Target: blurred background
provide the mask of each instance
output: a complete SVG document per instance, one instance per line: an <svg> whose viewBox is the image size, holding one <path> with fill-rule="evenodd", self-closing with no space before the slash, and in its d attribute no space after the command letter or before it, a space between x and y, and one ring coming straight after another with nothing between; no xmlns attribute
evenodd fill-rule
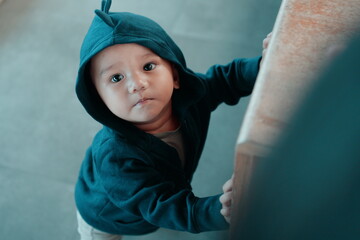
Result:
<svg viewBox="0 0 360 240"><path fill-rule="evenodd" d="M79 47L94 15L94 10L100 8L101 0L30 0L6 0L0 4L0 215L0 239L5 240L31 239L42 240L74 240L78 239L74 199L73 194L79 168L86 149L101 126L90 117L81 106L74 92L74 87L79 61ZM262 41L272 29L280 4L281 0L125 0L113 0L111 11L129 11L152 18L165 28L182 50L191 69L198 72L205 72L212 64L225 64L237 57L252 57L261 55ZM233 169L234 147L244 113L249 99L244 97L238 105L233 107L222 105L213 113L206 146L193 182L194 191L197 196L202 197L220 193L223 183L231 176ZM209 240L224 239L228 231L193 234L163 229L145 236L127 237L123 239Z"/></svg>

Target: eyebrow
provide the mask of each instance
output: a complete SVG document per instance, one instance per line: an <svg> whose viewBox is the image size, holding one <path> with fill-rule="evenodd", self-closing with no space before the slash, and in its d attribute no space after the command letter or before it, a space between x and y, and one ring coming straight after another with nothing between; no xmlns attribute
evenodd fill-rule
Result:
<svg viewBox="0 0 360 240"><path fill-rule="evenodd" d="M116 64L113 64L109 66L104 69L101 70L99 74L101 76L105 75L105 73L106 73L112 68L114 68L112 67Z"/></svg>
<svg viewBox="0 0 360 240"><path fill-rule="evenodd" d="M118 63L112 64L104 69L101 70L99 74L101 76L105 75L105 73L106 73L112 68L114 68L112 67L120 62L121 61L116 62ZM158 57L159 56L154 53L151 52L147 53L146 53L140 57L143 59L145 59L145 58L154 56Z"/></svg>

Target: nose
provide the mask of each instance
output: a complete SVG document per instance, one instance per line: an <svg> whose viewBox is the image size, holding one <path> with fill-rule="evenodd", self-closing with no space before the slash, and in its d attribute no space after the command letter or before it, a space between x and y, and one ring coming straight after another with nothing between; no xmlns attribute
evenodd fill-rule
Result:
<svg viewBox="0 0 360 240"><path fill-rule="evenodd" d="M129 93L135 93L146 89L148 86L149 85L148 80L146 75L138 72L134 73L132 73L131 76L128 77L129 82L128 83L128 89Z"/></svg>

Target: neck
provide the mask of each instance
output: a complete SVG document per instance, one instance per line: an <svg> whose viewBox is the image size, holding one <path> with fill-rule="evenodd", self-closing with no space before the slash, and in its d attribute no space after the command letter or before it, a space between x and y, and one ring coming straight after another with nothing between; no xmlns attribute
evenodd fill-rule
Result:
<svg viewBox="0 0 360 240"><path fill-rule="evenodd" d="M158 126L152 129L150 129L147 131L145 132L152 134L161 133L163 132L174 131L179 127L179 123L176 118L173 119L160 126Z"/></svg>
<svg viewBox="0 0 360 240"><path fill-rule="evenodd" d="M148 124L134 125L141 130L146 132L150 134L154 134L164 132L172 131L176 130L179 126L179 124L178 120L174 117L173 116L171 120L161 123L162 122L158 122L154 124Z"/></svg>
<svg viewBox="0 0 360 240"><path fill-rule="evenodd" d="M171 109L164 117L164 115L158 119L152 121L147 123L138 124L134 124L137 128L150 134L154 134L164 132L172 131L176 130L179 126L180 125L178 119L173 115Z"/></svg>

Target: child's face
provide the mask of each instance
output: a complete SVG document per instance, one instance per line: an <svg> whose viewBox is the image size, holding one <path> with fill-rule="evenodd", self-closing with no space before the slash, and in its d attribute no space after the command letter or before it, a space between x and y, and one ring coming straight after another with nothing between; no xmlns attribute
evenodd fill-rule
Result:
<svg viewBox="0 0 360 240"><path fill-rule="evenodd" d="M140 129L151 129L152 125L157 125L166 123L172 117L172 108L171 99L174 88L179 88L177 72L171 63L163 59L151 51L151 50L140 45L131 43L132 44L120 44L109 47L100 52L91 59L91 74L93 82L100 96L112 113L121 118L132 123Z"/></svg>

